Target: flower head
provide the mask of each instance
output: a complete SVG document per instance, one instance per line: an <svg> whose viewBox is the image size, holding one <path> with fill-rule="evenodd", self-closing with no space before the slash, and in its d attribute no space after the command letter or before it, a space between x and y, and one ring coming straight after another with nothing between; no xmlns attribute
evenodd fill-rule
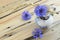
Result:
<svg viewBox="0 0 60 40"><path fill-rule="evenodd" d="M27 11L24 11L22 14L22 19L25 20L29 20L31 18L31 14Z"/></svg>
<svg viewBox="0 0 60 40"><path fill-rule="evenodd" d="M42 38L43 36L42 31L38 28L37 28L32 32L33 34L33 38L38 38L38 37Z"/></svg>
<svg viewBox="0 0 60 40"><path fill-rule="evenodd" d="M48 10L47 6L43 5L38 5L35 9L34 11L37 16L40 17L46 16L46 14Z"/></svg>

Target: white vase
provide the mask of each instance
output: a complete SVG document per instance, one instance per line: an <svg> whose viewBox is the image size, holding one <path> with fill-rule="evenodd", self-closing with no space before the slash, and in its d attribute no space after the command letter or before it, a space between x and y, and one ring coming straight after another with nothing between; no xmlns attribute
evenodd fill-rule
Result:
<svg viewBox="0 0 60 40"><path fill-rule="evenodd" d="M42 19L38 17L35 19L37 26L38 24L41 28L45 27L48 27L49 29L50 24L51 26L54 21L54 19L52 15L49 15L49 18L46 20L42 20Z"/></svg>

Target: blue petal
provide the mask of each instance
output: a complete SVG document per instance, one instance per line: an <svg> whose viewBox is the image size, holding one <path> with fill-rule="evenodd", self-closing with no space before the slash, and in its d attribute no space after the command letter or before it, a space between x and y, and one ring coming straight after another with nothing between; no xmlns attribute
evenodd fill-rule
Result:
<svg viewBox="0 0 60 40"><path fill-rule="evenodd" d="M41 33L43 32L39 29L41 28L37 28L35 29L36 33Z"/></svg>
<svg viewBox="0 0 60 40"><path fill-rule="evenodd" d="M34 39L35 37L35 39L39 37L35 36L33 36Z"/></svg>
<svg viewBox="0 0 60 40"><path fill-rule="evenodd" d="M41 35L38 37L42 38L43 36L43 34L39 34Z"/></svg>

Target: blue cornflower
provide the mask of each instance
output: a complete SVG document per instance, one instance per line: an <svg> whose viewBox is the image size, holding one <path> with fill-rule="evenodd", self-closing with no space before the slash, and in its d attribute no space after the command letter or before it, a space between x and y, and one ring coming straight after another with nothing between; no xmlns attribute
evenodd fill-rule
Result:
<svg viewBox="0 0 60 40"><path fill-rule="evenodd" d="M42 31L38 28L37 28L32 32L33 34L33 38L35 38L35 39L39 37L42 38L43 36Z"/></svg>
<svg viewBox="0 0 60 40"><path fill-rule="evenodd" d="M24 11L22 14L22 18L23 20L27 20L31 19L31 15L28 11Z"/></svg>
<svg viewBox="0 0 60 40"><path fill-rule="evenodd" d="M35 9L34 11L35 13L38 17L42 17L46 16L46 14L48 10L47 6L43 5L38 5Z"/></svg>

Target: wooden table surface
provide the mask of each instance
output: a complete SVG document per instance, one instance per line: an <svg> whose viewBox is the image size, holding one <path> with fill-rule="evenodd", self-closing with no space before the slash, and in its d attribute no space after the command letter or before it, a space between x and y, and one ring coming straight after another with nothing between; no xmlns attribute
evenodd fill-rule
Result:
<svg viewBox="0 0 60 40"><path fill-rule="evenodd" d="M42 4L43 3L48 5L54 3L55 5L60 6L56 4L59 4L59 1L53 2L54 0L53 1L50 1L50 0L42 0L42 1L38 1L36 0L36 1L35 0L30 0L25 2L24 0L13 0L13 1L12 0L0 0L0 40L23 40L29 37L32 36L32 32L34 30L34 28L38 28L38 25L35 23L35 20L34 20L36 18L36 15L34 14L34 12L33 13L35 6L37 6L38 4ZM59 35L60 31L59 30L60 30L59 24L58 26L56 25L57 26L50 29L48 32L44 34L44 37L42 39L38 39L38 40L57 40L57 38L59 38L60 37L60 34ZM22 20L21 16L23 11L28 10L32 14L32 18L29 20L27 21ZM60 20L60 14L57 15L57 14L54 14L54 16L53 16L55 20L54 21L57 21ZM18 11L16 12L15 12L16 10L21 9L21 10ZM25 7L25 6L27 6L26 8L22 9L21 8ZM57 9L59 9L59 7ZM6 17L5 15L7 15ZM54 31L52 31L53 29ZM24 5L26 5L24 6ZM31 10L33 10L31 11ZM10 13L12 13L10 14ZM25 24L23 25L23 24ZM45 3L44 2L45 2ZM47 2L47 3L46 2ZM51 3L50 2L51 2ZM58 2L58 3L57 2ZM59 11L59 10L58 10ZM9 15L8 15L9 14ZM22 25L22 26L21 26ZM60 39L59 40L60 40Z"/></svg>

